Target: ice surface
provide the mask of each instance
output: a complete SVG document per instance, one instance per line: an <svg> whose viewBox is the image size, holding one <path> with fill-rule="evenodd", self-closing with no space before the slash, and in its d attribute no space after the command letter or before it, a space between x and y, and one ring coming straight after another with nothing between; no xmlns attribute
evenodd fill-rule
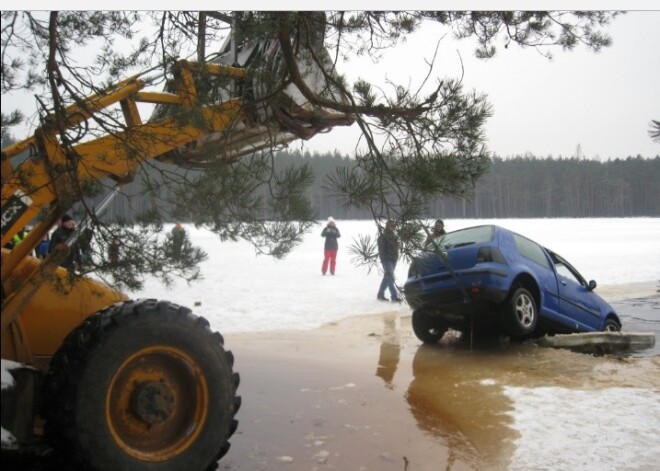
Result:
<svg viewBox="0 0 660 471"><path fill-rule="evenodd" d="M595 391L549 387L529 388L505 387L505 394L511 398L515 409L510 413L514 419L513 427L521 434L508 471L547 470L578 470L586 471L617 470L646 470L657 469L660 458L660 392L652 390L635 388L611 388Z"/></svg>
<svg viewBox="0 0 660 471"><path fill-rule="evenodd" d="M410 312L406 304L395 306L377 301L376 294L382 274L378 269L369 271L352 263L349 247L358 235L377 235L373 221L338 221L337 225L342 235L339 241L336 276L321 276L323 253L322 223L306 235L302 243L282 261L256 253L248 242L222 243L208 231L186 226L192 242L205 250L210 257L202 266L203 280L189 286L181 282L169 290L153 280L148 280L144 289L137 293L130 293L132 297L150 297L169 300L193 308L196 313L209 319L213 327L224 332L310 329L345 317L396 310L406 314ZM448 231L479 224L496 223L538 242L564 257L576 267L587 280L595 279L599 286L597 290L607 300L604 294L610 286L642 282L657 283L660 278L660 218L604 218L600 219L512 219L490 220L449 219L444 222ZM405 281L409 265L401 261L396 268L396 280L401 286Z"/></svg>

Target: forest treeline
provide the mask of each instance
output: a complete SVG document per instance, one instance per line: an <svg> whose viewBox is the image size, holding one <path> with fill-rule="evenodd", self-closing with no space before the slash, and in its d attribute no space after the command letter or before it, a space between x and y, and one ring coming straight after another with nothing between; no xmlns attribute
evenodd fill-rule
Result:
<svg viewBox="0 0 660 471"><path fill-rule="evenodd" d="M508 158L494 157L487 172L476 182L471 195L465 199L447 196L436 199L430 203L427 214L428 218L497 218L584 217L660 217L660 155L653 158L632 157L602 161L574 158L539 158L531 156ZM319 218L366 219L371 217L369 211L345 207L344 202L328 185L328 176L336 174L336 168L355 166L355 160L337 153L332 154L302 153L296 149L275 152L276 171L281 171L288 166L309 165L315 174L315 181L306 192ZM144 196L144 184L139 176L114 201L105 216L131 221L137 213L147 211L154 202L153 196Z"/></svg>

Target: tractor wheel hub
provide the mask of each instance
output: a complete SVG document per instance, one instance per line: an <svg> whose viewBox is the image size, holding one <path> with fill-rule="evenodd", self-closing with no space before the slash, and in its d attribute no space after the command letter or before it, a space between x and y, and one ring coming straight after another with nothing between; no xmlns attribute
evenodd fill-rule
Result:
<svg viewBox="0 0 660 471"><path fill-rule="evenodd" d="M140 384L133 393L133 411L136 416L143 421L149 424L157 424L165 421L171 416L175 408L175 400L174 395L169 387L162 382L154 381L151 381Z"/></svg>

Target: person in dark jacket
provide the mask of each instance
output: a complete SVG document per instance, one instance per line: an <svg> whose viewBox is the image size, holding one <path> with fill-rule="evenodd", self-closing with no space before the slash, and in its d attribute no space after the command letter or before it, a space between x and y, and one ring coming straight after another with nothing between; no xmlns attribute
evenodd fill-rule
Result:
<svg viewBox="0 0 660 471"><path fill-rule="evenodd" d="M181 257L182 249L184 242L186 238L186 232L182 224L178 223L173 227L171 232L172 244L172 249L174 258L178 259Z"/></svg>
<svg viewBox="0 0 660 471"><path fill-rule="evenodd" d="M329 266L331 275L335 275L336 259L338 248L338 243L337 239L341 236L340 232L336 226L335 220L329 216L326 227L322 231L321 236L325 237L324 252L324 259L322 265L322 274L325 276Z"/></svg>
<svg viewBox="0 0 660 471"><path fill-rule="evenodd" d="M93 264L92 255L92 246L93 230L88 227L83 230L76 243L78 248L81 259L81 265L86 268L91 268Z"/></svg>
<svg viewBox="0 0 660 471"><path fill-rule="evenodd" d="M55 231L51 237L49 248L49 254L59 245L66 242L75 231L75 222L67 213L61 217L61 224ZM81 259L79 253L78 245L74 243L70 248L69 254L66 258L60 265L71 272L74 271L76 264L80 266Z"/></svg>
<svg viewBox="0 0 660 471"><path fill-rule="evenodd" d="M436 219L432 232L430 233L425 242L425 248L427 248L431 245L433 241L447 233L444 228L444 223L442 219Z"/></svg>
<svg viewBox="0 0 660 471"><path fill-rule="evenodd" d="M388 288L393 302L401 302L395 284L394 273L399 255L399 242L398 237L395 232L396 224L395 220L388 220L386 224L385 228L378 238L378 244L379 256L384 272L383 277L377 295L377 300L388 301L385 295L385 289Z"/></svg>

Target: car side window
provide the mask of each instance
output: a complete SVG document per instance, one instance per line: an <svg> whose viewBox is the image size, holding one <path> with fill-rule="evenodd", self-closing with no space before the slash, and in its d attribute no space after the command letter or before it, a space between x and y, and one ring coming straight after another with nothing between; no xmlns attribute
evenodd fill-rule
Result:
<svg viewBox="0 0 660 471"><path fill-rule="evenodd" d="M551 255L557 274L562 277L585 287L589 285L579 272L568 262L564 259L558 255L551 252Z"/></svg>
<svg viewBox="0 0 660 471"><path fill-rule="evenodd" d="M581 282L575 275L567 266L560 262L554 264L558 275L564 278L572 281L578 284L582 284Z"/></svg>
<svg viewBox="0 0 660 471"><path fill-rule="evenodd" d="M548 269L552 269L543 249L536 243L528 239L517 234L513 234L514 241L516 245L518 252L525 257L542 266Z"/></svg>

